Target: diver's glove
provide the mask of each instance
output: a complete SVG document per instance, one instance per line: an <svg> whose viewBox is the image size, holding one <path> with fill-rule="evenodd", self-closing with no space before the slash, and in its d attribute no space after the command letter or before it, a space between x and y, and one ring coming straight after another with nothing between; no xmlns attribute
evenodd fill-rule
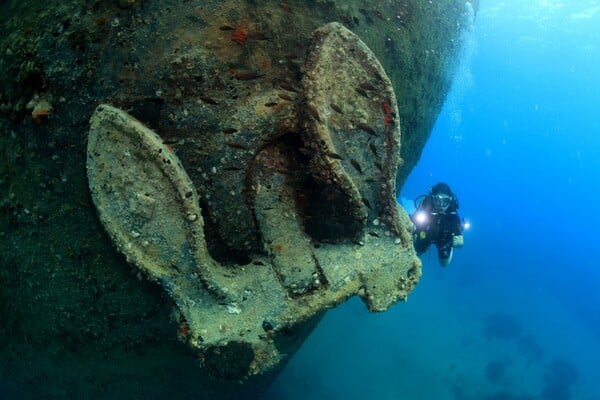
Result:
<svg viewBox="0 0 600 400"><path fill-rule="evenodd" d="M460 248L461 247L464 245L464 237L461 235L454 235L452 241L452 246Z"/></svg>

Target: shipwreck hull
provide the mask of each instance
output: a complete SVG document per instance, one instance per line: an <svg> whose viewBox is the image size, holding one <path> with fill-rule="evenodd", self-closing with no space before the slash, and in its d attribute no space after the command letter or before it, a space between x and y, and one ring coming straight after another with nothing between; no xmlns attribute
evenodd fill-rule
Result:
<svg viewBox="0 0 600 400"><path fill-rule="evenodd" d="M465 1L388 1L366 6L354 1L210 1L149 1L67 2L36 4L13 1L0 2L2 48L0 94L0 315L0 393L12 398L257 398L311 331L326 309L354 295L361 296L370 310L379 311L408 296L420 276L420 265L410 242L406 217L393 198L418 159L451 84L465 9ZM206 246L203 255L180 263L194 269L211 259L220 276L212 281L202 274L197 287L188 287L167 268L181 271L176 261L158 267L152 262L165 257L162 247L148 247L144 257L133 257L128 242L108 223L120 220L113 214L103 216L102 192L93 190L110 182L90 160L89 139L95 131L102 140L107 125L119 136L128 124L112 124L116 115L154 132L184 171L195 191L202 234L183 235L191 244L185 249ZM251 294L235 278L253 266L272 278L287 308L269 314L269 305L250 306ZM180 299L202 289L223 318L206 325L206 317ZM232 333L223 328L225 319L249 316L244 331ZM340 61L322 49L357 45L359 56L349 50ZM123 207L125 217L140 224L149 215ZM310 266L301 272L289 266L303 257ZM93 114L100 104L110 104L111 112ZM278 218L289 213L298 216L278 226ZM387 248L385 255L367 250L376 244ZM146 172L141 160L133 171ZM135 239L146 234L128 229ZM101 172L118 175L119 167ZM95 146L97 154L112 146ZM390 281L389 287L369 283Z"/></svg>

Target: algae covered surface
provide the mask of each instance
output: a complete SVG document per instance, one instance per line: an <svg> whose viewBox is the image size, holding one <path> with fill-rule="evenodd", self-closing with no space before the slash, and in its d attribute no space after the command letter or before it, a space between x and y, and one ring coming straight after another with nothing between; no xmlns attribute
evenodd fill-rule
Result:
<svg viewBox="0 0 600 400"><path fill-rule="evenodd" d="M115 247L98 216L90 194L86 172L87 141L92 113L100 103L111 103L159 134L164 144L174 151L199 191L208 251L219 264L234 267L252 262L248 255L264 251L264 244L255 233L262 226L277 226L242 211L249 193L234 192L246 184L246 167L255 156L248 150L263 147L264 138L281 143L264 151L258 174L264 173L276 186L278 178L269 171L311 156L312 148L291 158L279 157L289 147L301 148L288 133L309 131L299 120L321 119L322 109L308 108L303 84L314 31L329 22L338 22L359 37L379 60L395 91L401 136L395 187L399 188L420 154L451 81L465 2L450 1L407 1L347 2L337 1L279 2L263 1L170 1L46 2L42 4L12 1L0 2L2 52L0 66L0 152L0 341L0 390L15 398L101 398L105 397L198 398L232 397L236 392L255 397L284 363L240 383L222 378L246 373L225 368L218 361L232 358L237 348L222 348L202 360L186 340L190 328L172 295L140 269L133 267ZM316 312L301 324L290 324L274 338L273 345L291 355L321 315ZM352 156L330 152L345 160L330 157L355 178L372 172L365 164L367 155ZM322 225L311 237L325 243L318 250L326 258L331 235L349 224ZM313 292L308 276L287 271L284 287L299 282ZM346 114L343 103L326 104L336 118ZM360 251L347 254L354 259L340 265L348 266L365 256ZM385 234L374 227L367 239L373 242ZM359 204L363 218L374 221L365 204ZM306 206L305 213L318 216L329 213ZM278 330L277 323L265 321L263 331ZM374 192L366 197L372 208L379 195ZM355 240L350 230L342 235L346 240ZM212 179L213 169L219 171L221 179ZM325 201L327 193L321 191L318 199Z"/></svg>

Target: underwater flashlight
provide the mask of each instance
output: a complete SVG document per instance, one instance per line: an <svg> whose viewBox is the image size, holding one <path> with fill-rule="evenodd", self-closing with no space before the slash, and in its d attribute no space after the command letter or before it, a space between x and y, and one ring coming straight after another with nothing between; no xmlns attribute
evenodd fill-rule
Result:
<svg viewBox="0 0 600 400"><path fill-rule="evenodd" d="M463 230L467 230L469 229L471 225L469 221L464 221L463 224Z"/></svg>
<svg viewBox="0 0 600 400"><path fill-rule="evenodd" d="M425 224L427 221L427 216L426 212L422 211L420 211L416 213L414 217L414 220L416 224L421 225Z"/></svg>

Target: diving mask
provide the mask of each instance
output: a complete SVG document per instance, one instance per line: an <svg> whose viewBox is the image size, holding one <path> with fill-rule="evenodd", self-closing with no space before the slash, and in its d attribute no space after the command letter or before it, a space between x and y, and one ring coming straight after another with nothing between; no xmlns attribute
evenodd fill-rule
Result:
<svg viewBox="0 0 600 400"><path fill-rule="evenodd" d="M452 197L448 195L444 194L437 194L432 196L433 204L436 210L439 211L444 212L450 206L452 199Z"/></svg>

